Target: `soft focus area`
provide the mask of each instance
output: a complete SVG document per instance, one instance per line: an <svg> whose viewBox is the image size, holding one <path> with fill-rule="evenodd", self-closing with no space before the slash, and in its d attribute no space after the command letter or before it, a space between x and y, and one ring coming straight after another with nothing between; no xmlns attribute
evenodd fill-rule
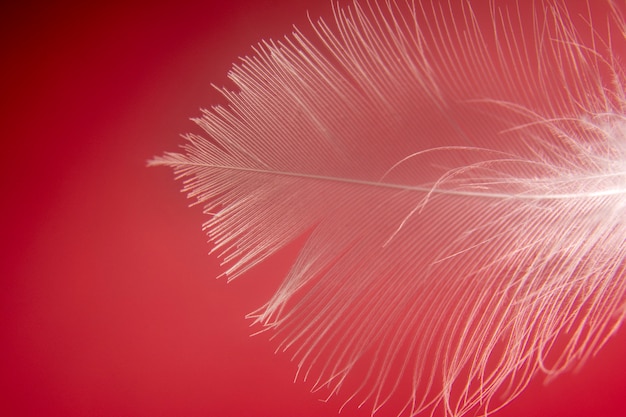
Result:
<svg viewBox="0 0 626 417"><path fill-rule="evenodd" d="M146 160L182 145L181 133L200 131L188 118L198 116L200 108L225 102L210 84L230 86L225 74L238 57L252 53L251 46L264 38L277 39L290 32L293 24L308 30L307 13L332 19L330 0L205 0L115 4L18 2L0 6L0 41L2 53L0 102L2 173L0 292L0 416L93 416L228 416L319 417L336 415L343 402L333 398L324 403L325 392L310 393L307 382L293 382L296 369L288 354L274 354L275 346L266 334L250 337L256 330L244 317L267 300L289 268L301 241L244 277L229 284L220 275L219 260L206 254L211 249L201 228L204 218L199 207L190 208L168 168L146 168ZM617 417L626 415L625 328L579 371L565 374L545 386L538 377L518 399L495 415L529 417ZM349 402L340 416L368 416L370 410Z"/></svg>

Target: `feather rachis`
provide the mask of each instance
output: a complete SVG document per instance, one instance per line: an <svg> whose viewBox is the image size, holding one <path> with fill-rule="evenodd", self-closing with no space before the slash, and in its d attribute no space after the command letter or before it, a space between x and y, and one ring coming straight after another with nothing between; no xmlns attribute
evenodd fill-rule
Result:
<svg viewBox="0 0 626 417"><path fill-rule="evenodd" d="M511 400L540 372L552 377L588 359L624 321L626 282L626 148L624 74L614 44L624 44L625 25L616 4L610 3L607 34L597 31L589 5L580 30L563 3L533 3L530 31L525 25L520 5L510 9L491 6L488 19L477 15L467 1L454 8L451 2L395 2L334 7L336 28L321 21L315 25L316 40L298 32L283 41L262 43L229 74L240 92L223 91L231 105L207 111L196 121L212 139L189 135L184 154L169 154L152 162L172 166L185 181L185 190L213 215L204 228L224 258L229 278L236 278L302 234L309 234L297 261L273 297L250 317L280 340L279 349L291 351L301 376L312 381L315 390L326 386L332 395L346 385L349 398L378 410L395 397L405 397L402 413L410 415L429 409L458 417L476 408L489 413Z"/></svg>

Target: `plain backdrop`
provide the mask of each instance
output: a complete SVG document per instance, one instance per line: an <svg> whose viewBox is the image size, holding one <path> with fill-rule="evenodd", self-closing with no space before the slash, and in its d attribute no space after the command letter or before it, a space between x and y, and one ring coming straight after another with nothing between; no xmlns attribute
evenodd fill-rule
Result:
<svg viewBox="0 0 626 417"><path fill-rule="evenodd" d="M146 168L146 160L182 144L179 134L197 130L188 118L199 114L199 108L224 102L209 84L230 86L226 74L233 61L251 52L251 45L265 38L279 38L294 25L308 27L307 9L312 17L331 15L331 1L258 0L176 1L111 3L13 2L0 6L0 153L1 157L0 234L0 416L123 416L201 416L316 417L336 415L341 401L320 402L324 393L310 393L307 383L293 381L295 366L285 354L277 354L267 336L249 337L253 331L243 316L263 304L287 270L298 248L298 242L245 277L230 284L213 278L221 272L217 259L206 255L210 248L200 228L203 218L199 207L191 208L167 168ZM537 378L521 397L496 415L503 417L617 417L626 415L626 329L622 329L580 372L566 374L546 386ZM349 404L341 416L369 416L369 411Z"/></svg>

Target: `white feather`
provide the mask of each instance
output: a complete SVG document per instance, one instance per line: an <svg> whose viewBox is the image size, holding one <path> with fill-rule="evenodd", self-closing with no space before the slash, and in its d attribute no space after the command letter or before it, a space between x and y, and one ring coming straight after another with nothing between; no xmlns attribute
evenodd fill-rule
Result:
<svg viewBox="0 0 626 417"><path fill-rule="evenodd" d="M211 138L189 135L184 154L169 153L150 164L172 166L178 178L185 178L184 190L212 215L204 226L227 267L225 274L233 280L304 233L309 237L293 267L273 297L250 317L280 339L280 348L289 351L299 363L300 375L334 395L342 386L347 399L369 404L375 412L386 404L402 405L391 414L415 415L426 410L456 417L477 409L486 414L511 401L538 372L554 376L586 360L618 329L626 313L626 99L620 49L625 47L626 24L612 2L574 12L555 2L489 8L485 15L471 9L470 3L415 3L400 1L335 6L335 28L319 20L313 38L296 31L281 42L264 42L229 73L239 91L222 90L230 105L206 111L196 121Z"/></svg>

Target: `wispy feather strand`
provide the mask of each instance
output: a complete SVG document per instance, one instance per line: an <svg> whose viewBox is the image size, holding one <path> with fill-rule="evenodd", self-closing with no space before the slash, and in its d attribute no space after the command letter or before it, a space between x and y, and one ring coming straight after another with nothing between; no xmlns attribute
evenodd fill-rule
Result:
<svg viewBox="0 0 626 417"><path fill-rule="evenodd" d="M178 178L184 178L184 189L210 216L204 227L225 264L229 280L239 276L298 237L308 233L306 244L276 294L250 317L276 337L297 362L300 376L331 395L342 390L345 400L370 405L374 413L387 404L391 415L415 415L428 411L456 417L472 411L492 413L518 395L533 376L542 373L551 378L591 357L619 327L626 313L626 101L622 55L626 42L626 25L616 5L609 2L570 11L561 2L532 2L472 10L469 2L414 2L399 0L334 6L334 27L319 19L310 37L297 30L280 42L264 41L228 74L239 90L221 90L230 104L209 109L196 122L211 138L190 134L183 153L169 153L150 162L173 167Z"/></svg>

